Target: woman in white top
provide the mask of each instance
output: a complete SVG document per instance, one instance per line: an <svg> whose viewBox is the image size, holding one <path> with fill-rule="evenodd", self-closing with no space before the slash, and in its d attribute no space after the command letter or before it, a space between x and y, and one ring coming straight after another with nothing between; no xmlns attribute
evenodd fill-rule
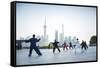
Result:
<svg viewBox="0 0 100 68"><path fill-rule="evenodd" d="M78 53L82 52L81 51L81 47L78 39L76 39L76 43L75 50L75 54Z"/></svg>

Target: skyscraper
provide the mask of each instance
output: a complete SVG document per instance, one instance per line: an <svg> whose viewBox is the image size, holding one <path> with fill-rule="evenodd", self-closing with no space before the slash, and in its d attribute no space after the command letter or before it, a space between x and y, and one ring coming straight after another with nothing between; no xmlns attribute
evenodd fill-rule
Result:
<svg viewBox="0 0 100 68"><path fill-rule="evenodd" d="M44 37L46 40L46 27L47 29L46 24L46 18L45 16L44 28Z"/></svg>
<svg viewBox="0 0 100 68"><path fill-rule="evenodd" d="M64 42L64 25L62 23L62 27L60 35L60 41L62 45Z"/></svg>
<svg viewBox="0 0 100 68"><path fill-rule="evenodd" d="M48 37L46 33L47 33L46 30L47 32L46 28L47 30L46 22L46 18L45 16L44 27L43 25L44 30L44 34L42 40L42 45L44 46L48 45Z"/></svg>
<svg viewBox="0 0 100 68"><path fill-rule="evenodd" d="M58 40L58 30L56 30L55 33L55 40L59 41Z"/></svg>
<svg viewBox="0 0 100 68"><path fill-rule="evenodd" d="M62 23L62 41L64 41L64 25Z"/></svg>
<svg viewBox="0 0 100 68"><path fill-rule="evenodd" d="M64 40L64 25L62 23L62 27L60 35L60 42L63 42Z"/></svg>

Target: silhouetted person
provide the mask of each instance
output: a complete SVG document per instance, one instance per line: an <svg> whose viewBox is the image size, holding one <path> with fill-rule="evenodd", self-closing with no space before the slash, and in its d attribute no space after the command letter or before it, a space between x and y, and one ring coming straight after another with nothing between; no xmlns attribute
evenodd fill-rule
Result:
<svg viewBox="0 0 100 68"><path fill-rule="evenodd" d="M30 42L31 43L29 52L29 56L31 56L33 49L34 49L36 53L40 56L42 55L40 51L36 45L36 42L39 42L40 39L36 39L35 36L35 35L32 36L34 37L30 39L25 41L26 42Z"/></svg>
<svg viewBox="0 0 100 68"><path fill-rule="evenodd" d="M88 47L85 41L82 40L81 46L82 50L84 49L85 51Z"/></svg>
<svg viewBox="0 0 100 68"><path fill-rule="evenodd" d="M65 41L63 45L63 49L64 51L66 47L66 50L68 50L68 46Z"/></svg>
<svg viewBox="0 0 100 68"><path fill-rule="evenodd" d="M53 52L54 54L56 47L60 53L60 50L58 46L58 44L59 42L55 40L53 44L54 48L53 46Z"/></svg>
<svg viewBox="0 0 100 68"><path fill-rule="evenodd" d="M73 49L71 41L69 44L70 44L69 48L72 49Z"/></svg>

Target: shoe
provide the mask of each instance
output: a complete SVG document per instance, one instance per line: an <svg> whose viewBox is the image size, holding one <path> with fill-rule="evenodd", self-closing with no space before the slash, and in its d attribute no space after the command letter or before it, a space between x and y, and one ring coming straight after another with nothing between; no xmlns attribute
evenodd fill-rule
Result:
<svg viewBox="0 0 100 68"><path fill-rule="evenodd" d="M30 57L31 57L31 55L27 55Z"/></svg>
<svg viewBox="0 0 100 68"><path fill-rule="evenodd" d="M42 54L39 54L39 56L42 56Z"/></svg>

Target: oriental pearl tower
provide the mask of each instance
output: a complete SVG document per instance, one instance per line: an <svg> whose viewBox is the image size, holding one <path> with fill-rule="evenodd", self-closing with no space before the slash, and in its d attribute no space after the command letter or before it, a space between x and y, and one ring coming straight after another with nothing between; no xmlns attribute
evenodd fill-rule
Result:
<svg viewBox="0 0 100 68"><path fill-rule="evenodd" d="M46 27L47 29L46 23L46 19L45 17L44 28L44 39L46 39Z"/></svg>
<svg viewBox="0 0 100 68"><path fill-rule="evenodd" d="M43 45L47 46L46 45L48 44L48 40L47 31L46 21L46 17L45 16L44 27L43 25L44 31L43 39L44 37Z"/></svg>

